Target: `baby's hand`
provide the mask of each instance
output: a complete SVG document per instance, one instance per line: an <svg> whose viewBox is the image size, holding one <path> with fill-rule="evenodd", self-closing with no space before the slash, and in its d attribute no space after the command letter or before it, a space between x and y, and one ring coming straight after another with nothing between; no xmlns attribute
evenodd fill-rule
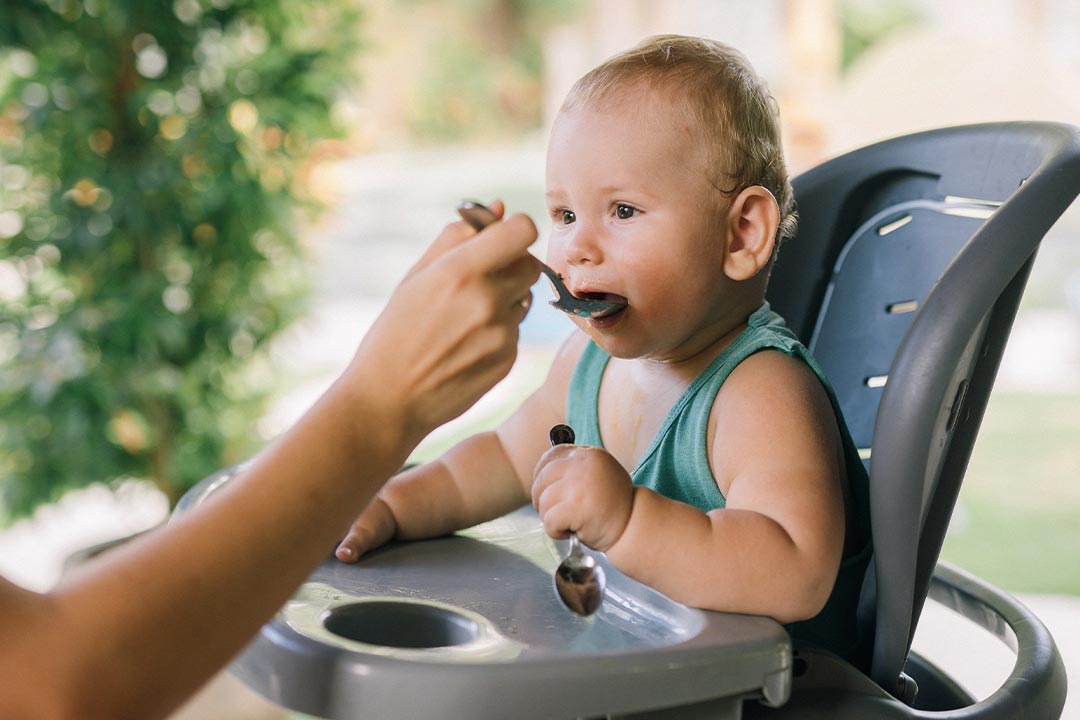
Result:
<svg viewBox="0 0 1080 720"><path fill-rule="evenodd" d="M540 515L546 532L552 537L564 538L574 531L585 545L599 551L606 551L618 540L629 521L633 502L633 486L629 474L612 455L600 448L562 444L551 448L540 459L534 471L532 501Z"/></svg>
<svg viewBox="0 0 1080 720"><path fill-rule="evenodd" d="M341 561L350 563L355 562L365 553L377 548L389 541L394 535L397 528L395 518L386 503L376 495L353 523L349 531L336 550L335 555Z"/></svg>

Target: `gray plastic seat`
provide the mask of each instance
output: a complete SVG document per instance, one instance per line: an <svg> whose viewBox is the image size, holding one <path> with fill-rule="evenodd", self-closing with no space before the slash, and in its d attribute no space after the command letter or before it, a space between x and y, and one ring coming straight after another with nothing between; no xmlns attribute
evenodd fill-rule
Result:
<svg viewBox="0 0 1080 720"><path fill-rule="evenodd" d="M751 709L751 713L803 717L950 717L979 718L1059 717L1066 695L1065 673L1056 646L1038 619L1008 595L956 570L938 568L939 553L1020 297L1041 239L1080 192L1080 130L1066 124L1025 122L952 127L895 138L848 153L803 174L793 182L800 215L799 234L782 249L770 283L769 300L823 364L870 473L870 504L874 559L864 585L860 623L873 642L867 668L856 669L809 647L800 649L792 702L777 711ZM978 704L945 674L909 650L928 591L1011 644L1019 653L1012 676L998 692Z"/></svg>

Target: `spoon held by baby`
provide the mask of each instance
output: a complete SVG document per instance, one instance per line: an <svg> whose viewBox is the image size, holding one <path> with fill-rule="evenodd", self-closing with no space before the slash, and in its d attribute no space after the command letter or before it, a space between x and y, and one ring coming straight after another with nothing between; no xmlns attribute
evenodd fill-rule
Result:
<svg viewBox="0 0 1080 720"><path fill-rule="evenodd" d="M598 610L603 600L606 584L606 577L603 569L592 556L583 552L580 541L575 533L571 533L569 553L556 570L554 577L555 590L561 600L568 609L577 614L584 617L590 616ZM549 436L552 445L573 444L575 437L574 431L568 425L558 424L551 429Z"/></svg>

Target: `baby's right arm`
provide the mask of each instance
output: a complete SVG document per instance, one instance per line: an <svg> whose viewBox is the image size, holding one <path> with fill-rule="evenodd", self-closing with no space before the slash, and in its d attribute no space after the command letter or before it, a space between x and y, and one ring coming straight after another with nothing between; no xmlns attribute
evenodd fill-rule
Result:
<svg viewBox="0 0 1080 720"><path fill-rule="evenodd" d="M528 498L495 432L486 432L467 438L435 461L409 469L392 478L375 497L354 523L336 551L336 556L342 561L353 562L365 553L382 545L393 538L409 540L438 536L499 516L527 502Z"/></svg>
<svg viewBox="0 0 1080 720"><path fill-rule="evenodd" d="M437 460L405 471L391 479L375 497L352 525L336 552L339 561L352 562L392 539L413 540L434 537L499 517L530 501L534 467L540 457L550 446L548 432L553 425L565 422L565 399L570 377L585 342L584 336L575 334L560 350L544 383L497 430L472 436L459 443Z"/></svg>

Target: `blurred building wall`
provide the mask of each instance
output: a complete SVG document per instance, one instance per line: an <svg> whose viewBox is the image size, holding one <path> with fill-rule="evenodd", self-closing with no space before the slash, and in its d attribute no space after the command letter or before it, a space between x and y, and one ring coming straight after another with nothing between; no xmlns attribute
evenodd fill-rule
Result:
<svg viewBox="0 0 1080 720"><path fill-rule="evenodd" d="M1055 120L1080 124L1080 42L1080 4L1072 0L954 0L950 2L915 0L924 21L914 28L897 34L868 50L838 83L836 97L823 121L830 130L826 147L829 155L885 137L932 127L999 120Z"/></svg>
<svg viewBox="0 0 1080 720"><path fill-rule="evenodd" d="M606 58L632 46L644 38L654 34L671 33L705 36L726 42L740 49L767 80L774 81L781 75L785 66L784 43L779 41L783 33L785 0L733 0L726 2L703 0L583 0L584 11L574 22L554 29L550 34L546 50L546 116L550 122L568 89L579 76ZM819 5L831 5L833 0L826 0Z"/></svg>
<svg viewBox="0 0 1080 720"><path fill-rule="evenodd" d="M585 0L586 11L576 22L555 29L549 34L545 57L546 82L544 103L546 123L549 127L567 91L578 77L604 59L630 47L650 35L668 33L695 35L713 38L738 48L768 83L782 110L781 116L790 167L796 172L817 162L824 150L825 133L821 123L839 73L840 41L838 8L836 0L731 0L725 3L706 0L663 0L655 3L645 0Z"/></svg>
<svg viewBox="0 0 1080 720"><path fill-rule="evenodd" d="M1039 119L1080 123L1080 33L1080 3L1073 0L908 0L922 20L912 29L900 31L870 49L841 74L841 0L731 0L723 2L704 0L584 0L585 9L579 19L550 31L545 52L545 118L549 125L571 83L591 66L650 35L669 32L708 36L733 45L743 52L769 84L780 104L790 169L796 173L831 155L884 137L944 125L998 120Z"/></svg>

